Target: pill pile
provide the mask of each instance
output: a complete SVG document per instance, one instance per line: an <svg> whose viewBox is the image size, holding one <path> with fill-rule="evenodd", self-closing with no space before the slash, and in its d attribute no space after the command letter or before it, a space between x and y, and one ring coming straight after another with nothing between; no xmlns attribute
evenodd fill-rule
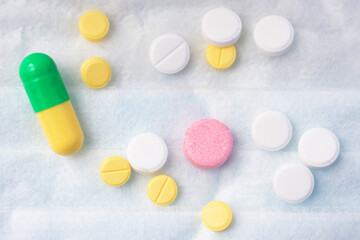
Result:
<svg viewBox="0 0 360 240"><path fill-rule="evenodd" d="M54 61L46 54L34 53L25 58L20 67L20 75L33 108L37 116L51 148L58 154L67 155L73 154L81 148L83 141L83 134L63 83ZM298 146L299 157L303 163L287 163L277 169L273 178L273 190L279 198L288 203L298 203L304 201L312 194L315 183L313 174L309 168L324 168L335 162L340 152L340 144L335 134L326 128L314 128L307 131L301 136ZM167 162L168 150L166 143L160 136L152 133L142 133L132 138L128 145L126 159L119 156L111 156L102 161L100 168L100 176L104 183L117 188L127 183L133 170L138 173L150 175L159 172ZM192 123L185 132L183 140L183 150L185 158L195 167L207 170L218 168L227 162L233 148L233 136L228 127L218 120L205 118ZM206 59L210 66L218 70L224 70L232 66L236 59L236 43L240 38L242 30L242 22L238 14L224 7L211 10L204 15L201 22L201 33L207 44ZM149 50L150 61L156 70L165 74L175 74L184 69L190 60L190 49L185 39L176 34L168 33L159 36L153 40ZM286 147L291 140L293 128L288 116L276 111L269 111L261 114L254 121L251 128L251 135L256 145L266 151L278 151ZM284 17L272 15L263 18L256 24L253 35L255 44L261 53L270 56L278 56L284 54L292 45L294 38L294 30L292 24ZM111 67L105 60L99 57L90 57L83 62L80 69L81 78L88 87L95 89L105 87L111 79ZM160 206L170 205L178 195L177 184L171 176L161 174L153 177L149 182L146 189L150 202ZM202 210L202 220L205 226L216 232L225 230L232 224L233 214L229 205L222 201L216 200L209 202ZM79 31L84 38L91 42L98 42L105 38L109 30L109 22L105 14L98 11L88 11L79 19Z"/></svg>
<svg viewBox="0 0 360 240"><path fill-rule="evenodd" d="M108 63L103 59L99 57L91 57L83 62L80 72L82 79L87 86L91 88L101 88L107 85L111 78L111 69ZM79 21L79 30L82 36L87 40L92 42L96 42L100 41L105 38L108 33L109 27L109 22L105 14L98 11L89 11L82 16Z"/></svg>
<svg viewBox="0 0 360 240"><path fill-rule="evenodd" d="M112 156L105 159L102 163L100 169L100 174L103 181L108 185L117 187L126 183L130 177L131 173L131 168L137 172L143 174L153 174L159 171L163 167L167 160L168 152L167 146L162 138L152 133L143 133L134 137L130 142L128 146L127 153L128 160L118 156ZM166 34L155 39L151 47L150 56L152 63L157 70L163 73L171 74L182 70L186 65L190 56L190 51L186 42L179 36L172 34ZM92 88L101 88L106 86L111 78L111 69L108 63L103 59L99 57L91 57L82 63L80 72L82 79L86 85ZM104 39L108 32L109 28L109 22L107 18L103 13L96 11L89 11L80 18L79 25L79 30L82 36L89 41L96 42ZM147 188L147 193L150 200L154 203L162 206L167 205L174 201L177 195L177 186L175 182L171 177L164 175L158 175L151 179Z"/></svg>
<svg viewBox="0 0 360 240"><path fill-rule="evenodd" d="M234 62L236 58L236 50L234 45L240 37L242 28L242 23L239 15L232 11L226 8L217 8L210 11L205 14L202 20L201 27L202 35L206 41L209 45L207 49L206 55L208 63L214 68L219 70L223 70L229 68Z"/></svg>
<svg viewBox="0 0 360 240"><path fill-rule="evenodd" d="M143 133L134 137L129 144L127 150L128 161L121 157L117 156L113 156L106 159L103 162L100 169L100 174L103 181L110 186L120 186L126 183L130 176L131 172L131 168L141 174L148 174L146 175L154 174L162 169L167 160L168 152L167 146L162 138L152 133ZM150 200L157 205L165 206L173 202L177 195L177 186L175 182L171 177L164 175L157 175L150 180L147 187L147 193Z"/></svg>
<svg viewBox="0 0 360 240"><path fill-rule="evenodd" d="M275 192L279 198L289 203L298 203L307 199L311 194L314 188L314 178L312 173L308 167L317 168L327 167L333 163L338 157L340 150L340 145L336 135L329 130L324 128L315 128L307 131L301 136L298 147L300 158L304 164L296 163L289 163L279 167L276 172L273 179L273 187ZM292 135L292 126L288 118L282 113L274 111L268 111L258 116L253 123L252 128L252 138L257 145L264 150L269 151L277 151L282 149L290 142Z"/></svg>
<svg viewBox="0 0 360 240"><path fill-rule="evenodd" d="M210 66L218 70L224 70L230 68L236 60L236 48L234 46L239 39L242 31L242 22L238 14L227 8L221 7L210 10L203 16L201 24L201 32L204 39L208 45L206 53L206 59ZM261 53L270 56L278 56L283 54L291 47L294 37L294 30L292 25L288 20L280 16L272 15L262 18L256 25L254 31L254 38L255 44ZM181 36L174 34L165 34L154 39L150 47L150 60L155 69L166 74L173 74L179 72L185 68L190 58L190 50L188 44Z"/></svg>

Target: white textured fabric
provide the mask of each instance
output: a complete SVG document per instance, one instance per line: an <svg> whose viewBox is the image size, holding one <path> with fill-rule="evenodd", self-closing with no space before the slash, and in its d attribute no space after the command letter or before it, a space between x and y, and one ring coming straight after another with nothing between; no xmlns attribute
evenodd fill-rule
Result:
<svg viewBox="0 0 360 240"><path fill-rule="evenodd" d="M341 1L335 0L307 1L199 0L167 1L163 0L99 1L70 1L0 0L0 206L0 239L356 239L360 233L360 57L360 4L358 0ZM26 55L33 52L48 53L56 62L67 88L85 134L85 144L79 153L70 157L59 157L50 150L30 105L18 75L19 64ZM169 148L169 158L161 173L170 175L178 184L178 197L170 206L162 207L153 204L147 197L146 186L151 177L133 172L128 183L118 188L104 185L99 174L100 163L108 156L117 154L126 158L127 143L140 132L152 132L164 138ZM278 198L272 188L272 178L278 166L288 162L300 162L297 150L298 139L308 128L325 127L336 133L341 145L341 152L338 160L330 167L313 171L316 184L312 196L301 204L287 204ZM232 132L234 140L233 152L226 164L215 170L196 169L186 160L182 151L182 138L188 126L200 118L214 118L226 124ZM205 56L207 46L201 35L201 18L208 10L220 6L227 7L240 15L243 22L242 36L236 44L237 58L233 66L225 71L214 70L208 64ZM253 29L258 20L272 14L284 16L293 24L295 32L294 44L285 55L273 58L262 55L256 48L253 39ZM266 152L257 147L251 137L251 122L266 109L280 111L289 117L293 127L293 137L288 146L279 152ZM174 75L161 74L153 68L149 59L149 48L153 39L164 33L176 33L183 37L190 45L191 59L183 71ZM211 232L201 223L201 209L211 200L224 200L233 209L234 221L230 229L220 233ZM104 88L97 90L88 88L80 78L80 66L83 61L92 56L102 57L111 65L113 73L110 83ZM87 42L78 32L78 20L87 10L100 10L108 16L110 23L109 35L102 41L97 43Z"/></svg>

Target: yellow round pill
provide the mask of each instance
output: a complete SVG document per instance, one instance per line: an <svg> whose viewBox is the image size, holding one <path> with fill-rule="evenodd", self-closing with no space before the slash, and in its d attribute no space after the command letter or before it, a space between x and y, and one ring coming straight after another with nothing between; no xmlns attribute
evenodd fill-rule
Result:
<svg viewBox="0 0 360 240"><path fill-rule="evenodd" d="M121 157L117 156L112 156L107 158L103 161L101 166L100 173L102 180L107 184L113 186L120 186L126 183L130 177L131 173L131 169L129 164L128 161Z"/></svg>
<svg viewBox="0 0 360 240"><path fill-rule="evenodd" d="M111 69L109 65L104 59L97 57L91 57L83 62L81 66L81 70L80 71L82 79L86 85L92 88L101 88L107 85L111 78Z"/></svg>
<svg viewBox="0 0 360 240"><path fill-rule="evenodd" d="M175 182L171 177L164 175L160 175L153 177L150 181L147 187L147 192L148 196L152 202L158 205L164 206L169 204L174 201L177 195L177 186Z"/></svg>
<svg viewBox="0 0 360 240"><path fill-rule="evenodd" d="M79 25L79 29L82 36L86 39L93 42L99 41L103 39L107 34L109 29L109 22L106 16L102 13L98 11L88 11L80 18Z"/></svg>
<svg viewBox="0 0 360 240"><path fill-rule="evenodd" d="M234 62L236 58L236 50L234 46L222 47L216 47L212 45L209 45L207 49L206 55L208 63L214 68L219 70L223 70L229 68Z"/></svg>
<svg viewBox="0 0 360 240"><path fill-rule="evenodd" d="M204 208L202 214L202 220L205 225L210 229L214 231L222 231L226 229L231 225L233 218L232 212L229 206L224 202L216 200L216 201L209 202Z"/></svg>

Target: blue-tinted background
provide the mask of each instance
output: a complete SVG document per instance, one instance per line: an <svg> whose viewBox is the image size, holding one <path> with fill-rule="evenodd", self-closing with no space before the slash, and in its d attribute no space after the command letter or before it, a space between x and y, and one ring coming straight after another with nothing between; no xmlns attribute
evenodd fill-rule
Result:
<svg viewBox="0 0 360 240"><path fill-rule="evenodd" d="M360 233L360 22L360 5L357 0L349 1L328 0L314 1L193 0L70 1L0 0L0 234L2 239L293 239L357 239ZM56 62L66 85L85 134L85 145L79 153L70 157L58 157L49 148L27 98L18 75L18 67L23 58L34 51L48 53ZM126 156L126 147L131 138L143 131L150 131L163 137L169 148L169 159L161 173L170 175L177 182L179 190L177 200L169 206L159 207L150 202L146 193L146 186L151 177L133 173L127 185L116 188L105 185L100 178L99 169L102 160L111 155ZM281 201L272 190L272 177L277 167L288 162L300 162L297 150L297 143L302 133L313 127L327 127L338 136L341 146L340 158L330 167L322 170L312 170L316 183L312 197L300 204L288 204ZM233 152L227 163L218 169L209 171L195 168L187 162L182 151L182 138L188 126L200 118L215 118L226 124L231 130L234 140ZM237 60L228 71L216 71L208 65L205 55L207 46L201 35L201 18L208 10L221 6L227 7L239 14L243 22L242 36L236 44ZM295 32L294 46L285 55L275 58L264 56L256 49L252 36L255 23L262 18L272 14L282 15L292 22ZM277 110L287 115L293 124L293 138L286 148L278 152L266 152L259 149L251 139L251 124L256 116L266 110ZM152 40L163 33L177 33L187 41L191 50L190 62L183 72L173 75L162 75L152 67L147 53ZM113 76L108 86L99 90L89 89L80 78L80 65L86 58L94 56L105 58L112 68ZM211 232L201 223L201 212L206 203L216 199L226 201L233 210L234 222L227 231L220 233ZM110 23L109 35L100 43L87 42L78 32L78 20L87 10L100 10L108 16Z"/></svg>

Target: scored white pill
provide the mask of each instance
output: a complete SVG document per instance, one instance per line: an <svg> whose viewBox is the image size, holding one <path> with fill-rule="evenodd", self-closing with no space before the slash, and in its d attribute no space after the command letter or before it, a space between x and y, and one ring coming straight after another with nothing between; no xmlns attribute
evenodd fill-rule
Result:
<svg viewBox="0 0 360 240"><path fill-rule="evenodd" d="M256 144L261 148L268 151L275 151L279 150L283 148L288 144L291 139L292 135L292 127L290 122L288 118L283 114L279 112L273 111L268 111L258 116L255 120L252 126L252 137Z"/></svg>
<svg viewBox="0 0 360 240"><path fill-rule="evenodd" d="M154 173L158 171L163 167L166 162L168 154L168 150L166 145L163 139L155 134L149 133L143 133L134 137L130 142L127 149L127 157L130 164L133 169L139 173L150 174Z"/></svg>
<svg viewBox="0 0 360 240"><path fill-rule="evenodd" d="M301 159L307 166L315 168L321 168L326 167L332 164L337 158L339 154L340 150L340 144L338 139L334 133L327 129L323 128L314 128L305 132L301 137L299 141L298 148L299 153Z"/></svg>
<svg viewBox="0 0 360 240"><path fill-rule="evenodd" d="M227 47L233 45L239 38L241 34L242 27L242 23L240 18L238 14L226 8L217 8L212 10L208 12L203 16L201 26L202 30L202 34L205 40L210 44L217 47Z"/></svg>
<svg viewBox="0 0 360 240"><path fill-rule="evenodd" d="M153 41L150 48L150 59L154 67L159 71L163 73L170 74L176 73L184 69L188 62L190 57L190 52L189 47L185 40L181 37L177 35L173 34L166 34L160 36Z"/></svg>
<svg viewBox="0 0 360 240"><path fill-rule="evenodd" d="M312 172L305 165L297 163L289 163L279 167L276 172L273 179L273 186L276 194L283 200L289 203L297 203L301 202L305 200L310 196L313 191L314 187L314 178Z"/></svg>
<svg viewBox="0 0 360 240"><path fill-rule="evenodd" d="M294 30L292 24L288 20L280 16L272 15L261 19L255 26L254 35L254 40L258 49L265 55L274 56L278 56L286 52L293 43L294 35Z"/></svg>

